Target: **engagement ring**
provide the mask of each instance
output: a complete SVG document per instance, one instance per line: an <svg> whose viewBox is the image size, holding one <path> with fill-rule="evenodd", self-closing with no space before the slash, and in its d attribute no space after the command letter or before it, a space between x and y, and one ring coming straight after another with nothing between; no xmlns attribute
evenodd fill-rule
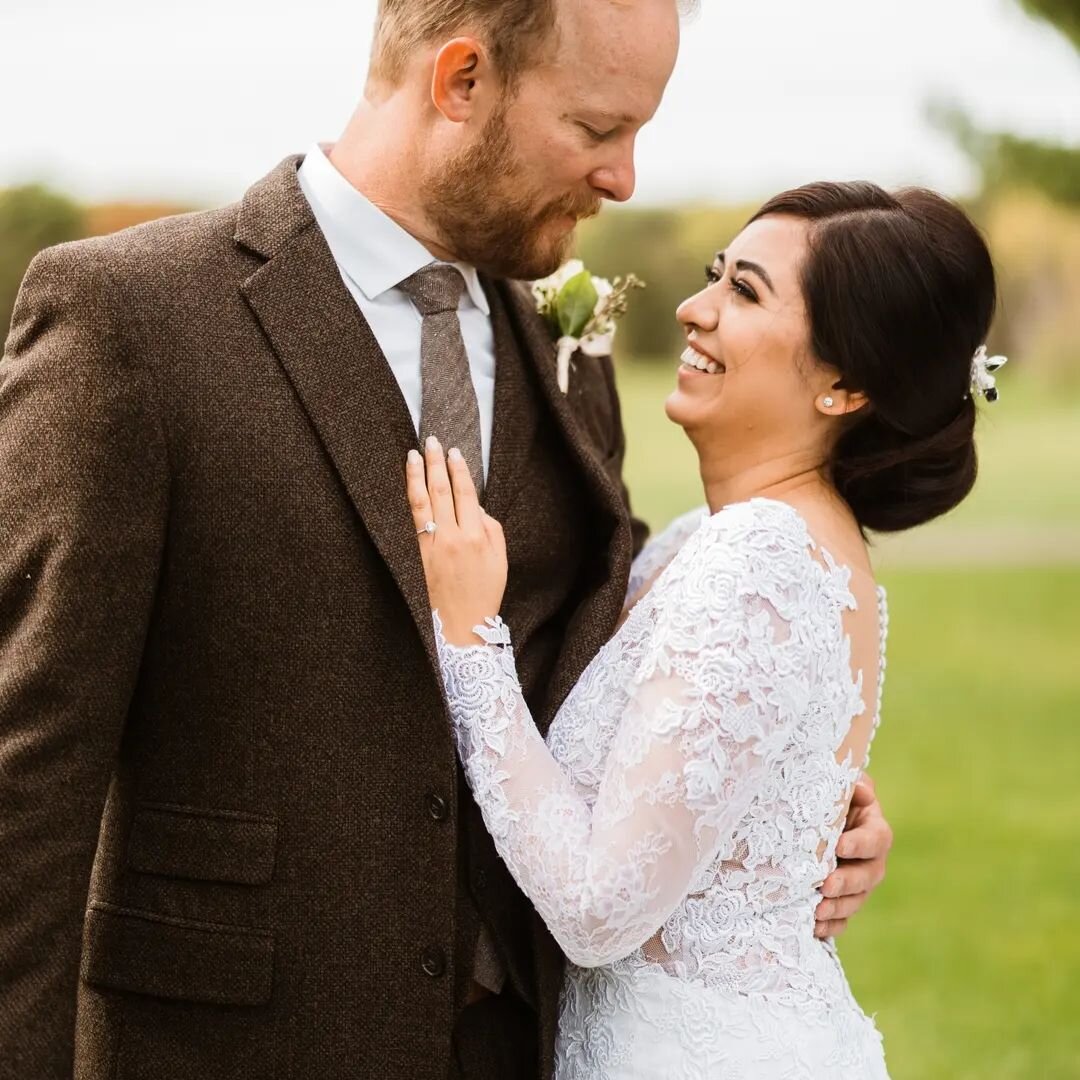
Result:
<svg viewBox="0 0 1080 1080"><path fill-rule="evenodd" d="M434 535L437 529L437 523L429 520L423 528L417 532L417 536L421 536L427 534Z"/></svg>

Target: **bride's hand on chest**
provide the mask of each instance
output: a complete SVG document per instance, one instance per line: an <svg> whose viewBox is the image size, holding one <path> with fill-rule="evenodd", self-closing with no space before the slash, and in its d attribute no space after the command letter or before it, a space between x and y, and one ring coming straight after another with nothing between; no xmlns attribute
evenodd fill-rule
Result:
<svg viewBox="0 0 1080 1080"><path fill-rule="evenodd" d="M439 612L446 640L452 645L464 646L482 643L471 629L499 613L507 581L506 547L501 525L482 510L468 466L462 455L452 448L447 455L434 437L426 443L424 454L411 451L406 466L407 493L417 534L432 609Z"/></svg>

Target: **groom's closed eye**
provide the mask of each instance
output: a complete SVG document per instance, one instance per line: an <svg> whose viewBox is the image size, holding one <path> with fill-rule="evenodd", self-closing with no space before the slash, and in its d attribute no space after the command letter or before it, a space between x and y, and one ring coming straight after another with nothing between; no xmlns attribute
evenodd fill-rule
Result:
<svg viewBox="0 0 1080 1080"><path fill-rule="evenodd" d="M603 142L614 134L616 129L604 131L597 130L583 122L578 122L578 126L587 133L590 138L598 142Z"/></svg>
<svg viewBox="0 0 1080 1080"><path fill-rule="evenodd" d="M584 115L574 116L570 114L565 114L562 119L570 121L596 141L603 141L617 134L625 127L633 127L638 126L638 122L632 115L601 112L590 112Z"/></svg>

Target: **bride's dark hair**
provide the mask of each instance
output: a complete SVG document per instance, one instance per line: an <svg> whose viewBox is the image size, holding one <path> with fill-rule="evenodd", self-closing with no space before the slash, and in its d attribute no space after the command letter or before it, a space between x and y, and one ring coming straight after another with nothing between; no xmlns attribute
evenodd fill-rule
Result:
<svg viewBox="0 0 1080 1080"><path fill-rule="evenodd" d="M752 222L768 215L794 216L811 222L808 257L800 271L815 357L840 371L840 387L864 392L871 403L851 416L850 424L836 443L829 464L832 481L864 529L898 531L924 523L954 508L973 488L978 467L974 439L976 406L969 394L972 355L986 339L994 313L996 294L994 269L988 249L977 228L959 207L934 192L913 187L891 194L871 183L814 183L774 197L753 216Z"/></svg>

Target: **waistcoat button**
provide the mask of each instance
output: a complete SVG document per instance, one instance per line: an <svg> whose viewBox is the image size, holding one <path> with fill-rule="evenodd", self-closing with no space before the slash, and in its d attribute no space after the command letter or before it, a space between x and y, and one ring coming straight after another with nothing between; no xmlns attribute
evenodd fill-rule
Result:
<svg viewBox="0 0 1080 1080"><path fill-rule="evenodd" d="M437 794L433 793L429 793L427 797L427 809L430 816L433 820L440 822L447 820L450 813L449 806L446 800Z"/></svg>
<svg viewBox="0 0 1080 1080"><path fill-rule="evenodd" d="M446 969L446 959L442 949L433 946L424 950L421 960L422 970L428 975L434 978L438 978L444 974Z"/></svg>

